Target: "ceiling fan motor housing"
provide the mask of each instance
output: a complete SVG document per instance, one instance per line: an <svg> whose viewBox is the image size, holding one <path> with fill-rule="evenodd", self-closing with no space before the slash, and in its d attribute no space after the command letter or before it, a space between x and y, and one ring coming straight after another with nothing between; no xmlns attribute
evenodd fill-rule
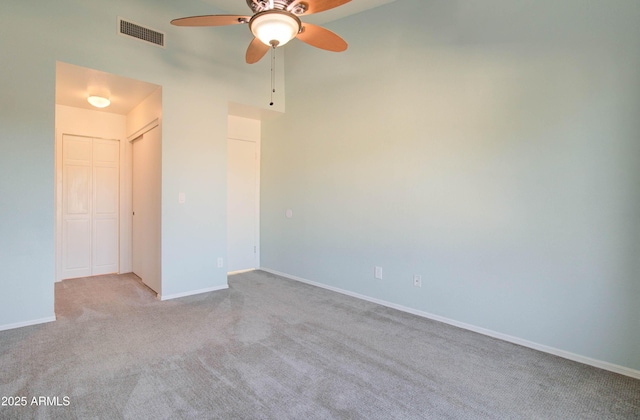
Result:
<svg viewBox="0 0 640 420"><path fill-rule="evenodd" d="M298 3L289 11L289 6L297 0L273 0L273 10L287 10L296 15L301 15L305 13L308 8L306 3L302 2ZM271 0L246 0L247 4L251 9L255 13L272 10L271 4Z"/></svg>

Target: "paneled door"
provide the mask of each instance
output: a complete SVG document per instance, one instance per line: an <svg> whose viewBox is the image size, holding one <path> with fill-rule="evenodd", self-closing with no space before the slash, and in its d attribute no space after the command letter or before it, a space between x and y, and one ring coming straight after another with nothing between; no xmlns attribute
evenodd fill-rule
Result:
<svg viewBox="0 0 640 420"><path fill-rule="evenodd" d="M115 140L107 140L64 134L62 150L62 266L61 279L98 275L118 272L119 268L119 142Z"/></svg>

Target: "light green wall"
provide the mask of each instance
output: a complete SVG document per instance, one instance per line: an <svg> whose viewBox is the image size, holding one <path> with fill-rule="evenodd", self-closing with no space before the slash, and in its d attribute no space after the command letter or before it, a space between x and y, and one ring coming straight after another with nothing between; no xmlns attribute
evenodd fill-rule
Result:
<svg viewBox="0 0 640 420"><path fill-rule="evenodd" d="M53 317L54 279L54 113L56 60L158 84L163 87L163 152L162 249L163 295L173 295L226 285L226 269L216 268L216 257L226 257L226 155L227 103L231 101L256 106L269 106L269 61L251 66L244 64L244 51L252 38L246 27L210 28L178 28L168 24L172 18L220 12L207 3L194 0L175 2L144 0L129 1L65 0L42 2L3 0L0 8L0 186L0 328ZM117 34L117 16L165 32L167 49L158 48ZM187 201L183 206L178 204L178 192L186 192ZM278 100L275 107L283 108L284 100Z"/></svg>
<svg viewBox="0 0 640 420"><path fill-rule="evenodd" d="M326 25L349 41L349 51L337 55L297 44L287 50L287 111L284 117L263 122L261 216L262 266L270 269L597 360L640 370L640 105L640 4L636 1L590 2L581 1L441 0L399 0L394 3ZM423 288L412 287L412 274L422 274ZM384 268L384 280L372 278L375 264ZM293 219L284 218L287 207L294 211Z"/></svg>

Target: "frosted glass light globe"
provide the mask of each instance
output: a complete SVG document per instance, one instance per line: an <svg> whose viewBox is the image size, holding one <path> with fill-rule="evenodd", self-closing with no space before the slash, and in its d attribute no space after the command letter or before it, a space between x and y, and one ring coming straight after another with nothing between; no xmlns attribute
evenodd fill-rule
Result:
<svg viewBox="0 0 640 420"><path fill-rule="evenodd" d="M254 36L266 45L273 46L281 46L287 43L297 35L301 28L301 22L294 14L280 10L269 10L257 14L250 20L250 28Z"/></svg>
<svg viewBox="0 0 640 420"><path fill-rule="evenodd" d="M88 97L88 102L95 107L100 108L104 108L110 105L110 100L106 98L98 96L93 95Z"/></svg>

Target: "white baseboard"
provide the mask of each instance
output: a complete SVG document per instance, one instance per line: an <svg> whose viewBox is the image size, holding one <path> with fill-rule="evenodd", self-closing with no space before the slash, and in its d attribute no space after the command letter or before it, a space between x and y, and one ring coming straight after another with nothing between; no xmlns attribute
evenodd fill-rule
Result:
<svg viewBox="0 0 640 420"><path fill-rule="evenodd" d="M611 363L594 359L584 356L519 338L487 329L418 310L353 292L320 283L299 277L266 268L260 268L260 270L279 276L325 289L384 306L443 323L512 343L577 362L634 378L640 379L640 371Z"/></svg>
<svg viewBox="0 0 640 420"><path fill-rule="evenodd" d="M254 271L257 269L253 268L252 269L248 269L242 270L231 271L227 273L228 276L233 275L245 273Z"/></svg>
<svg viewBox="0 0 640 420"><path fill-rule="evenodd" d="M228 285L223 285L219 286L214 287L181 293L170 295L158 295L159 300L163 301L175 299L194 295L228 289Z"/></svg>
<svg viewBox="0 0 640 420"><path fill-rule="evenodd" d="M56 316L44 318L29 321L11 324L3 325L0 326L0 331L8 330L13 329L19 328L51 322L56 321Z"/></svg>

